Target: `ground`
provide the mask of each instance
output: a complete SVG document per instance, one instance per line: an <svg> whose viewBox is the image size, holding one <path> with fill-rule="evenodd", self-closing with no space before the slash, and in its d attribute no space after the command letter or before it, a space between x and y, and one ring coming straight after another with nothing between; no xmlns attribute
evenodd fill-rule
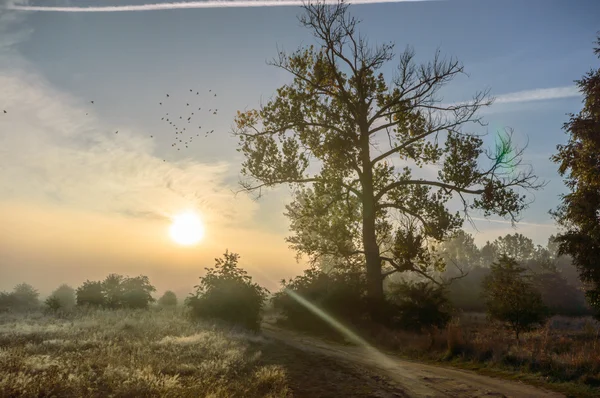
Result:
<svg viewBox="0 0 600 398"><path fill-rule="evenodd" d="M421 364L362 347L335 343L266 324L259 335L205 323L194 323L185 318L181 311L82 311L62 316L34 313L27 315L0 314L0 397L10 396L39 397L43 396L140 397L196 397L201 396L224 397L460 397L503 396L518 397L557 397L561 395L520 383L499 380L465 371Z"/></svg>

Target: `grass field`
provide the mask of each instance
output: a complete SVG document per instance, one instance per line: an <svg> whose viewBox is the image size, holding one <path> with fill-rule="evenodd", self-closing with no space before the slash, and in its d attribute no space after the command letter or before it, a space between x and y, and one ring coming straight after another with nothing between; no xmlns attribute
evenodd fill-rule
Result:
<svg viewBox="0 0 600 398"><path fill-rule="evenodd" d="M329 397L333 396L368 397L375 391L394 391L382 377L365 370L302 351L257 335L206 323L192 323L178 310L130 310L110 311L96 310L92 311L78 311L59 317L40 313L20 314L0 314L0 397L262 397Z"/></svg>

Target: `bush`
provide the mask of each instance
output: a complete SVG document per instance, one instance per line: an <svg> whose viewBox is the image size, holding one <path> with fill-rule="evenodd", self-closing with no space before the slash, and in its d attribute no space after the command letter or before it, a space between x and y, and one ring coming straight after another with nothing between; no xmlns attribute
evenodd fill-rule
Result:
<svg viewBox="0 0 600 398"><path fill-rule="evenodd" d="M390 300L396 307L396 314L393 320L394 324L405 330L421 333L429 333L433 345L435 332L439 329L445 328L448 324L452 317L452 307L448 298L447 293L443 287L437 286L429 282L400 282L391 285L389 294Z"/></svg>
<svg viewBox="0 0 600 398"><path fill-rule="evenodd" d="M25 283L22 283L14 287L13 292L11 293L4 299L9 305L8 309L18 311L25 311L35 309L39 306L39 292L30 285Z"/></svg>
<svg viewBox="0 0 600 398"><path fill-rule="evenodd" d="M505 323L512 329L518 339L521 332L530 330L534 327L544 322L547 317L547 310L543 303L541 294L534 286L531 275L513 259L503 255L497 262L492 264L491 273L483 280L483 293L488 315L492 319Z"/></svg>
<svg viewBox="0 0 600 398"><path fill-rule="evenodd" d="M151 293L157 290L151 285L147 276L141 275L137 277L126 277L116 274L109 274L103 282L94 282L86 281L81 287L77 289L77 305L89 305L99 307L105 307L110 309L125 308L139 309L148 307L150 303L155 301Z"/></svg>
<svg viewBox="0 0 600 398"><path fill-rule="evenodd" d="M173 307L177 306L178 301L175 293L171 291L166 291L158 300L158 305L162 307Z"/></svg>
<svg viewBox="0 0 600 398"><path fill-rule="evenodd" d="M78 306L85 306L100 307L105 306L106 301L103 290L103 286L102 282L96 281L91 281L87 280L85 283L76 290L76 302Z"/></svg>
<svg viewBox="0 0 600 398"><path fill-rule="evenodd" d="M0 293L0 312L7 312L13 310L16 306L16 299L13 293L1 292Z"/></svg>
<svg viewBox="0 0 600 398"><path fill-rule="evenodd" d="M219 319L228 323L240 325L252 330L259 330L261 320L261 311L268 292L267 290L257 284L252 282L252 278L242 269L237 266L240 255L226 251L223 257L215 259L216 263L214 268L206 268L207 274L200 278L200 284L195 286L196 292L186 299L186 305L190 308L192 317L197 318Z"/></svg>
<svg viewBox="0 0 600 398"><path fill-rule="evenodd" d="M324 320L296 299L293 295L289 294L290 291L310 302L320 309L338 320L353 323L361 322L365 318L367 311L365 295L366 291L366 283L363 272L335 272L327 273L317 268L312 268L304 271L304 274L288 281L282 280L283 289L276 293L272 300L274 308L280 311L290 325L299 328L313 328L322 329L326 324Z"/></svg>
<svg viewBox="0 0 600 398"><path fill-rule="evenodd" d="M155 287L151 285L147 276L141 275L137 277L128 277L124 279L121 284L122 296L119 307L136 309L144 309L148 308L149 304L155 300L151 295L151 293L156 291Z"/></svg>
<svg viewBox="0 0 600 398"><path fill-rule="evenodd" d="M123 297L124 293L123 288L123 283L124 279L123 276L116 274L109 274L102 283L102 290L105 302L104 304L107 308L112 309L118 308L122 306Z"/></svg>
<svg viewBox="0 0 600 398"><path fill-rule="evenodd" d="M54 311L61 309L67 310L73 308L76 304L76 299L75 290L71 287L65 284L61 284L45 301L45 303L49 310Z"/></svg>

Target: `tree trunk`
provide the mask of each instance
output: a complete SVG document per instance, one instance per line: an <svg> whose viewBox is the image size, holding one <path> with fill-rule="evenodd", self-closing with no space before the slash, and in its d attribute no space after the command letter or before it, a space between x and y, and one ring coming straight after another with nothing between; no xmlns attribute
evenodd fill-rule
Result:
<svg viewBox="0 0 600 398"><path fill-rule="evenodd" d="M379 249L377 242L375 230L375 219L374 214L370 215L368 211L363 210L363 243L365 252L367 284L367 296L370 316L374 321L379 322L384 321L384 295L383 288L382 267Z"/></svg>
<svg viewBox="0 0 600 398"><path fill-rule="evenodd" d="M371 318L376 322L385 322L384 294L383 289L382 264L376 233L376 216L373 186L373 180L372 169L364 166L362 180L363 195L362 202L362 222L363 244L366 262L367 292L368 308Z"/></svg>

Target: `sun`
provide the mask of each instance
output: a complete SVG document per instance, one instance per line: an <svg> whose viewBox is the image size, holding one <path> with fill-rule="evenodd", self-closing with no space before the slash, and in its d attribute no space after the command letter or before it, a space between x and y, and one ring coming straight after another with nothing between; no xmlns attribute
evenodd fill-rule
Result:
<svg viewBox="0 0 600 398"><path fill-rule="evenodd" d="M189 246L194 245L200 242L204 236L204 226L199 216L191 210L187 212L181 213L173 217L173 221L169 229L169 234L172 240L180 245Z"/></svg>

